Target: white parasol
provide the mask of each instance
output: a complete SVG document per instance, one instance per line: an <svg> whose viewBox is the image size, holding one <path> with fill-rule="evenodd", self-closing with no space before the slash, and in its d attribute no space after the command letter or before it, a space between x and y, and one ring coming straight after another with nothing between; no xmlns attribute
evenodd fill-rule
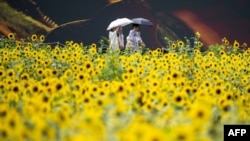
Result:
<svg viewBox="0 0 250 141"><path fill-rule="evenodd" d="M121 26L125 26L129 24L133 23L133 21L127 18L119 18L111 22L107 28L107 30L109 30L115 27Z"/></svg>

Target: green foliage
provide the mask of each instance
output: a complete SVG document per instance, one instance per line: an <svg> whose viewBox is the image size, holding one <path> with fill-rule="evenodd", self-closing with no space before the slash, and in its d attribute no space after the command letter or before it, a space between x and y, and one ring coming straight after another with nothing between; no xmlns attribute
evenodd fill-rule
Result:
<svg viewBox="0 0 250 141"><path fill-rule="evenodd" d="M108 50L107 53L104 58L105 58L106 61L107 59L107 64L101 71L101 76L100 74L99 79L104 80L121 80L122 77L121 77L124 71L124 70L119 63L119 51Z"/></svg>

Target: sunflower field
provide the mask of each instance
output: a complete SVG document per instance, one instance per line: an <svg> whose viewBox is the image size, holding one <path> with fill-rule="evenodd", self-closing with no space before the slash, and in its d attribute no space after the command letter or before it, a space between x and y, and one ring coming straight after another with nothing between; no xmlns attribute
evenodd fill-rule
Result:
<svg viewBox="0 0 250 141"><path fill-rule="evenodd" d="M217 141L223 140L223 124L250 124L250 50L245 43L241 44L235 40L232 44L224 37L221 44L211 45L207 51L201 51L202 43L199 39L199 35L195 35L194 40L178 41L165 40L170 44L164 51L160 48L147 50L143 52L119 51L113 51L108 48L104 54L97 44L85 45L71 41L67 41L65 46L42 44L45 36L32 35L29 40L15 40L15 34L9 34L8 38L0 38L0 140L13 141L103 141Z"/></svg>

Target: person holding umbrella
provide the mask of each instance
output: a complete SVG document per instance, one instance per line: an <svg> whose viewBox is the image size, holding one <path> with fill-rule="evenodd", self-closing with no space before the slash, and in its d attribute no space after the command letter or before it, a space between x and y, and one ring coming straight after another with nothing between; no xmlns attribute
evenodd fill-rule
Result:
<svg viewBox="0 0 250 141"><path fill-rule="evenodd" d="M124 37L123 33L122 28L123 27L120 26L112 28L109 32L109 36L110 48L114 50L120 50L124 49Z"/></svg>
<svg viewBox="0 0 250 141"><path fill-rule="evenodd" d="M127 37L127 41L126 48L130 48L134 50L137 50L138 51L140 47L145 47L145 44L142 39L140 34L139 29L140 25L144 25L151 26L154 24L149 20L141 17L137 18L133 18L132 20L133 22L132 26L132 30L130 30L129 35Z"/></svg>
<svg viewBox="0 0 250 141"><path fill-rule="evenodd" d="M124 49L124 37L122 27L132 23L133 21L127 18L119 18L115 20L110 23L107 29L109 32L109 43L110 43L109 47L112 49L116 50L120 49L120 50Z"/></svg>
<svg viewBox="0 0 250 141"><path fill-rule="evenodd" d="M145 45L140 35L139 28L139 24L134 23L133 25L132 23L132 28L129 33L126 39L127 39L126 48L131 49L135 51L138 51L139 49L139 47L144 47Z"/></svg>

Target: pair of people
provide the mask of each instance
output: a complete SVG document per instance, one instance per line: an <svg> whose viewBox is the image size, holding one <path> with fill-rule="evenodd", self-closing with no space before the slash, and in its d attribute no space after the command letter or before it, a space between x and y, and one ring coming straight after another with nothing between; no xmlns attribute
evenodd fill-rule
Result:
<svg viewBox="0 0 250 141"><path fill-rule="evenodd" d="M138 51L140 46L145 46L145 45L140 35L139 28L139 24L132 24L132 28L129 33L130 34L126 37L127 43L126 41L126 45L124 48L124 36L122 30L122 26L116 27L110 30L109 34L110 46L111 49L115 49L115 50L119 49L121 50L125 48L125 47L135 51Z"/></svg>

